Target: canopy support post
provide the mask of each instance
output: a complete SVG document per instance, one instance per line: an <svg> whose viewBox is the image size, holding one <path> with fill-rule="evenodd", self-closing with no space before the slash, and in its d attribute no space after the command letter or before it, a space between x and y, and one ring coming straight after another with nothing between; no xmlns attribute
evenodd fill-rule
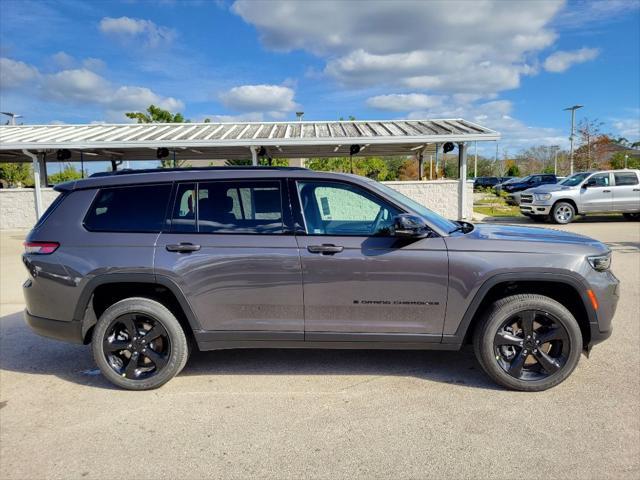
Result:
<svg viewBox="0 0 640 480"><path fill-rule="evenodd" d="M22 153L28 157L31 158L33 167L34 185L35 205L36 221L40 218L43 212L42 205L41 184L40 173L40 163L38 157L43 154L34 154L27 150L22 150Z"/></svg>
<svg viewBox="0 0 640 480"><path fill-rule="evenodd" d="M258 166L258 157L257 153L258 149L256 146L252 146L248 147L250 148L252 160L252 165L254 166Z"/></svg>
<svg viewBox="0 0 640 480"><path fill-rule="evenodd" d="M459 156L458 160L459 168L458 202L458 219L463 220L467 218L467 215L465 210L467 193L466 185L467 181L467 145L462 142L458 144L458 152Z"/></svg>

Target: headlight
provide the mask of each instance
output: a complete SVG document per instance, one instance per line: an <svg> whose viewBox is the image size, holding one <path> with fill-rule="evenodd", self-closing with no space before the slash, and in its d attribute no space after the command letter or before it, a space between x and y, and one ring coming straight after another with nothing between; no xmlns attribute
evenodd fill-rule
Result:
<svg viewBox="0 0 640 480"><path fill-rule="evenodd" d="M611 264L611 252L603 255L592 256L588 256L587 259L590 264L595 270L600 271L605 271L609 269Z"/></svg>
<svg viewBox="0 0 640 480"><path fill-rule="evenodd" d="M543 201L550 200L552 196L550 193L535 193L534 196L536 201Z"/></svg>

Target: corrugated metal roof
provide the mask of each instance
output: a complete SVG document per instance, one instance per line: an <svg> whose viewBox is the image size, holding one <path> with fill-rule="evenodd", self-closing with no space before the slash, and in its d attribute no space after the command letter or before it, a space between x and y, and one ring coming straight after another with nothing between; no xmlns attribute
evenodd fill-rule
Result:
<svg viewBox="0 0 640 480"><path fill-rule="evenodd" d="M435 120L342 121L338 122L272 122L151 124L42 125L0 126L0 159L4 161L16 161L16 157L23 157L22 150L48 150L67 149L78 152L82 151L103 158L110 155L123 156L129 159L142 159L155 158L155 148L164 147L176 150L181 158L246 158L249 146L263 146L269 149L269 154L274 157L317 156L333 156L344 155L352 144L366 145L368 155L409 153L422 145L431 143L497 140L500 136L497 132L463 119L441 119Z"/></svg>

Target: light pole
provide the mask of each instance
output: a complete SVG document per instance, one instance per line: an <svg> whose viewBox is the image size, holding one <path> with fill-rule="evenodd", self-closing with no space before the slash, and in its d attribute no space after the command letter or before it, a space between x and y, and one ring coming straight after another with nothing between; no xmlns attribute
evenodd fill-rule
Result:
<svg viewBox="0 0 640 480"><path fill-rule="evenodd" d="M15 123L16 118L20 118L23 116L22 115L10 112L0 112L1 114L6 115L10 117L9 124L9 125L14 126L16 125L16 121Z"/></svg>
<svg viewBox="0 0 640 480"><path fill-rule="evenodd" d="M571 124L570 145L570 175L573 175L574 171L573 145L574 141L575 114L576 110L583 107L583 105L576 105L562 109L565 111L571 111Z"/></svg>
<svg viewBox="0 0 640 480"><path fill-rule="evenodd" d="M624 168L627 169L628 167L628 156L629 158L628 154L625 154L624 159Z"/></svg>
<svg viewBox="0 0 640 480"><path fill-rule="evenodd" d="M558 152L560 147L557 145L552 145L551 147L554 151L554 173L557 177L557 158Z"/></svg>
<svg viewBox="0 0 640 480"><path fill-rule="evenodd" d="M477 178L477 161L478 157L477 152L477 141L475 141L474 144L474 179Z"/></svg>

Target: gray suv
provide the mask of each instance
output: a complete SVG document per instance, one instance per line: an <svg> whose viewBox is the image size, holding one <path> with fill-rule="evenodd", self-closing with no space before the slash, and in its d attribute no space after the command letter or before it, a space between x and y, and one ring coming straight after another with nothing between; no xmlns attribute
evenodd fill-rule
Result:
<svg viewBox="0 0 640 480"><path fill-rule="evenodd" d="M545 185L522 192L520 204L521 213L537 221L543 221L549 219L558 224L567 224L574 220L577 214L583 215L595 213L621 213L628 219L640 219L640 170L627 170L619 170L577 173L554 185Z"/></svg>
<svg viewBox="0 0 640 480"><path fill-rule="evenodd" d="M619 294L618 279L609 271L611 251L602 243L580 235L537 228L474 224L446 219L382 184L358 176L316 172L304 169L259 167L162 170L117 173L56 185L60 195L26 238L23 260L29 274L24 286L26 321L38 334L91 346L95 360L105 377L122 388L141 390L160 386L183 370L191 349L274 348L458 349L472 342L481 367L499 384L516 390L537 391L555 386L569 376L583 353L609 336Z"/></svg>

